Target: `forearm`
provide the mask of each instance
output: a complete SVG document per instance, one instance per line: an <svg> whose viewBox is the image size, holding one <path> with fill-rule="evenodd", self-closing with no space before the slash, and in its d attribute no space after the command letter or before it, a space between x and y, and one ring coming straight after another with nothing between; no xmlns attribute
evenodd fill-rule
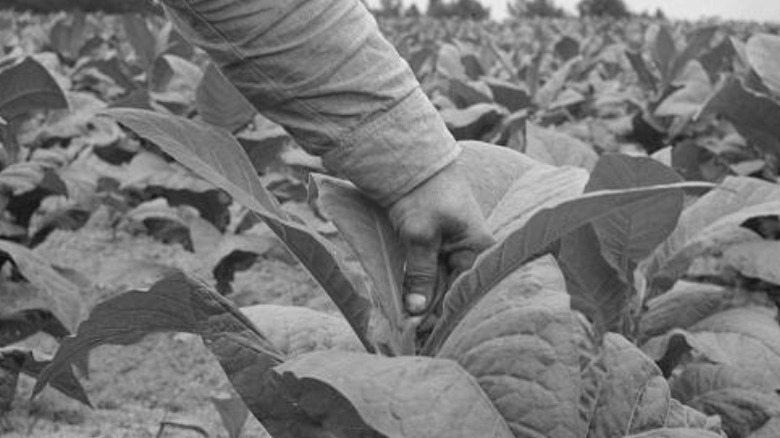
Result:
<svg viewBox="0 0 780 438"><path fill-rule="evenodd" d="M280 124L307 150L322 157L327 168L350 179L371 197L386 206L453 161L457 154L455 143L432 105L423 94L411 70L379 32L373 19L358 0L163 0L169 15L188 39L207 51L231 81L259 111Z"/></svg>

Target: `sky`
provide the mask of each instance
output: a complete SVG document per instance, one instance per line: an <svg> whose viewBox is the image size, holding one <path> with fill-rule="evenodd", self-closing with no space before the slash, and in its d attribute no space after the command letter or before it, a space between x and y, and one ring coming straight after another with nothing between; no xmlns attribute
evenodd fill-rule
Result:
<svg viewBox="0 0 780 438"><path fill-rule="evenodd" d="M641 12L645 10L653 12L660 7L669 18L694 19L714 16L726 19L750 20L780 22L780 0L624 0L632 12ZM506 0L480 0L483 5L490 7L493 18L500 19L506 16ZM571 12L575 11L575 6L579 0L554 0L555 4ZM416 3L423 11L427 8L428 0L404 0L407 4Z"/></svg>

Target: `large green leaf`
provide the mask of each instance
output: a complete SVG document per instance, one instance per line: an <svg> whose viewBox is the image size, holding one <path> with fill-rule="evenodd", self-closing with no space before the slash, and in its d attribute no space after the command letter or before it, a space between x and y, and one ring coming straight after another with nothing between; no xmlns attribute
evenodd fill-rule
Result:
<svg viewBox="0 0 780 438"><path fill-rule="evenodd" d="M760 77L765 85L777 96L780 97L780 60L778 60L778 53L780 53L780 37L776 35L766 34L758 34L751 37L748 41L745 48L747 57L750 65Z"/></svg>
<svg viewBox="0 0 780 438"><path fill-rule="evenodd" d="M569 308L569 302L562 274L551 257L546 257L522 267L500 283L463 319L440 350L438 356L456 360L476 379L508 423L516 437L543 436L547 438L578 437L586 426L578 414L579 385L580 375L578 349L573 335L575 322Z"/></svg>
<svg viewBox="0 0 780 438"><path fill-rule="evenodd" d="M384 358L370 355L331 351L306 354L275 368L282 393L309 418L328 432L329 436L349 438L354 436L411 438L424 437L464 437L509 438L513 436L504 420L473 378L454 361L416 357Z"/></svg>
<svg viewBox="0 0 780 438"><path fill-rule="evenodd" d="M343 313L368 349L373 349L369 325L371 306L364 290L350 280L335 248L319 234L290 219L275 199L261 184L256 172L241 146L227 131L202 123L143 110L125 109L113 109L105 112L141 136L150 140L178 161L232 196L234 200L258 214L291 250L307 268L309 272L322 286Z"/></svg>
<svg viewBox="0 0 780 438"><path fill-rule="evenodd" d="M633 270L634 264L648 256L657 246L663 242L674 229L682 211L684 195L681 191L667 191L649 197L645 200L620 209L594 222L594 227L602 244L602 249L607 260L623 273L628 274ZM637 188L682 182L682 178L670 168L650 158L618 155L605 155L600 159L592 173L584 191L589 192L608 190Z"/></svg>
<svg viewBox="0 0 780 438"><path fill-rule="evenodd" d="M661 246L640 266L649 283L649 298L656 296L672 287L675 281L684 275L694 258L711 250L720 250L728 244L736 243L759 238L754 232L740 226L747 220L756 217L780 215L780 186L756 179L755 178L728 178L717 188L704 196L683 212L676 228Z"/></svg>
<svg viewBox="0 0 780 438"><path fill-rule="evenodd" d="M11 120L30 111L40 109L61 109L68 108L68 103L61 89L54 79L44 67L33 59L28 57L21 62L0 72L0 116L6 120Z"/></svg>
<svg viewBox="0 0 780 438"><path fill-rule="evenodd" d="M567 201L550 208L541 209L522 227L511 232L501 241L483 253L477 260L474 267L458 278L451 288L445 300L442 317L427 342L424 351L428 354L434 354L449 334L475 304L500 282L525 263L534 258L551 250L551 246L563 237L585 225L607 216L623 208L628 208L662 193L675 192L685 188L703 187L699 184L680 183L675 184L635 189L594 192L573 200Z"/></svg>
<svg viewBox="0 0 780 438"><path fill-rule="evenodd" d="M177 273L158 282L148 291L131 291L100 303L93 309L88 319L81 324L75 336L65 338L50 365L41 373L33 394L39 393L47 383L62 376L72 373L72 365L87 355L89 351L101 345L130 345L138 342L149 334L159 332L190 332L200 334L219 360L232 382L236 383L249 376L260 375L283 360L283 355L228 301L202 283ZM252 409L251 387L236 385L237 389Z"/></svg>
<svg viewBox="0 0 780 438"><path fill-rule="evenodd" d="M233 132L247 125L253 118L256 110L228 80L214 64L210 63L206 68L202 79L196 90L196 107L201 118L206 122Z"/></svg>

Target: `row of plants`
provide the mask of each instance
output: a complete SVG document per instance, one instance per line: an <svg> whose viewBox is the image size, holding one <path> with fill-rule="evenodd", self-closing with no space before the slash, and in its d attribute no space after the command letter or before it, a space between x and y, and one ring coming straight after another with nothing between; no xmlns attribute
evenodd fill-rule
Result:
<svg viewBox="0 0 780 438"><path fill-rule="evenodd" d="M381 21L382 28L407 60L464 150L460 160L498 243L479 257L474 267L450 284L444 299L419 326L409 323L400 301L403 251L382 211L346 182L318 173L319 161L301 151L279 127L258 116L217 70L159 19L73 15L44 25L51 38L27 53L18 38L34 25L18 21L4 34L6 53L0 72L0 112L6 156L0 179L6 201L3 242L8 281L31 286L12 298L5 289L0 324L3 369L13 378L22 371L39 377L36 393L48 384L88 404L74 370L86 371L89 351L102 344L131 344L159 330L198 333L228 375L245 406L273 436L415 436L674 437L770 437L778 434L780 359L776 298L780 195L777 178L780 37L756 27L669 25L641 21L529 21L504 24L410 20ZM114 212L118 228L132 220L157 236L205 253L215 278L197 279L183 272L170 275L146 290L132 290L87 309L79 308L79 278L38 256L34 248L54 227L80 227L98 207ZM268 249L268 234L254 234L261 222L283 242L335 303L342 316L264 305L238 308L227 298L233 273ZM42 358L13 344L41 329L63 341L54 358ZM20 99L12 92L32 83L34 87ZM325 216L339 231L323 226Z"/></svg>

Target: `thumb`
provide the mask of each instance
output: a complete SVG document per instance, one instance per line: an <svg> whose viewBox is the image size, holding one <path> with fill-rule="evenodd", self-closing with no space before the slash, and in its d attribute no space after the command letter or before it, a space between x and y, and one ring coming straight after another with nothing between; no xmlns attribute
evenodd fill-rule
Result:
<svg viewBox="0 0 780 438"><path fill-rule="evenodd" d="M436 245L421 243L413 243L408 247L407 252L406 270L404 277L404 298L406 309L410 314L415 315L422 313L427 309L433 298L438 276L438 257L439 249Z"/></svg>

